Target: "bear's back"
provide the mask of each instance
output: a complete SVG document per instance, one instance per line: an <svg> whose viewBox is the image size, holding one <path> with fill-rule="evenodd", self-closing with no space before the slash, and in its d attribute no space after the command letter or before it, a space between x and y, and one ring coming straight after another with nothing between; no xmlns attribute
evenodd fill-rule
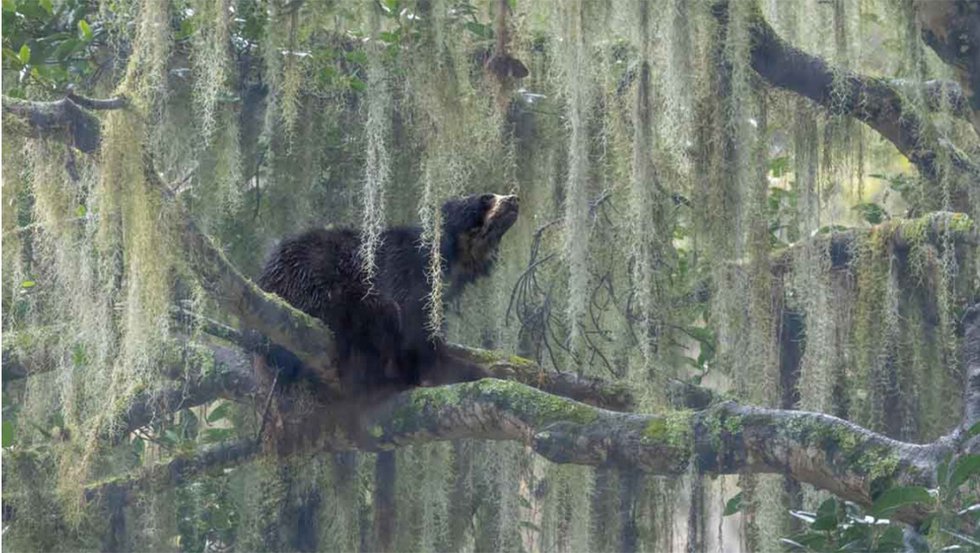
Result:
<svg viewBox="0 0 980 553"><path fill-rule="evenodd" d="M330 229L314 229L284 240L277 247L269 258L259 279L259 285L266 291L276 293L296 308L328 322L330 305L345 288L350 288L362 280L358 252L360 240L356 232L350 229L334 228Z"/></svg>
<svg viewBox="0 0 980 553"><path fill-rule="evenodd" d="M427 272L429 264L429 248L421 243L421 230L417 227L392 227L382 232L375 258L376 274L369 282L363 270L360 253L361 240L358 232L348 228L313 229L282 241L270 257L259 280L259 285L265 290L277 294L295 307L328 323L333 319L332 309L357 303L368 293L376 294L382 298L395 302L400 308L403 326L409 328L424 325L424 306L431 289Z"/></svg>

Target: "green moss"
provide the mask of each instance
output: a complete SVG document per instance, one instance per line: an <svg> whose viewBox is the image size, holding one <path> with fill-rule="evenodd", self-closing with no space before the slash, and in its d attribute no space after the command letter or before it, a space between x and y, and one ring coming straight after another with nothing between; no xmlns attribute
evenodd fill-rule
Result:
<svg viewBox="0 0 980 553"><path fill-rule="evenodd" d="M724 430L733 435L741 432L743 428L743 422L741 416L727 416L723 422L723 426Z"/></svg>
<svg viewBox="0 0 980 553"><path fill-rule="evenodd" d="M949 225L950 230L954 232L970 232L975 230L975 225L970 217L962 213L954 213L950 216Z"/></svg>
<svg viewBox="0 0 980 553"><path fill-rule="evenodd" d="M494 379L484 379L477 382L417 389L413 391L411 401L399 408L392 417L392 428L398 431L408 431L415 428L420 429L424 428L424 421L420 418L422 414L458 405L463 400L477 400L496 404L522 417L531 425L540 427L554 422L565 421L580 424L590 424L598 418L598 411L590 406L542 392L517 382Z"/></svg>
<svg viewBox="0 0 980 553"><path fill-rule="evenodd" d="M516 355L512 355L507 359L508 363L515 366L526 367L532 367L536 365L533 361Z"/></svg>
<svg viewBox="0 0 980 553"><path fill-rule="evenodd" d="M894 474L898 467L899 460L897 455L886 447L869 447L859 452L854 460L855 466L863 470L873 481L883 478L889 478Z"/></svg>
<svg viewBox="0 0 980 553"><path fill-rule="evenodd" d="M687 410L669 411L665 416L653 418L645 427L643 433L643 440L651 442L661 442L676 448L690 448L693 443L693 430L692 421L695 411Z"/></svg>
<svg viewBox="0 0 980 553"><path fill-rule="evenodd" d="M655 441L660 441L665 439L667 435L667 423L665 418L658 417L651 420L644 429L643 434L644 439Z"/></svg>
<svg viewBox="0 0 980 553"><path fill-rule="evenodd" d="M783 431L790 435L792 439L819 447L833 458L837 458L840 465L854 468L868 475L872 480L890 477L898 467L898 456L887 447L879 445L868 445L860 434L847 427L841 426L829 426L817 420L800 419L791 421L783 427Z"/></svg>
<svg viewBox="0 0 980 553"><path fill-rule="evenodd" d="M478 382L464 385L461 389L467 395L491 397L497 402L509 407L516 412L528 415L532 424L542 425L560 421L566 421L581 424L590 424L598 418L598 411L593 407L561 397L545 393L517 382L493 379L485 379Z"/></svg>
<svg viewBox="0 0 980 553"><path fill-rule="evenodd" d="M383 428L379 425L375 425L370 428L369 433L373 438L378 439L382 437L384 433Z"/></svg>
<svg viewBox="0 0 980 553"><path fill-rule="evenodd" d="M496 351L479 348L466 347L464 348L474 361L483 365L491 365L505 363L516 367L531 368L537 366L534 362L526 358L515 355L502 355Z"/></svg>

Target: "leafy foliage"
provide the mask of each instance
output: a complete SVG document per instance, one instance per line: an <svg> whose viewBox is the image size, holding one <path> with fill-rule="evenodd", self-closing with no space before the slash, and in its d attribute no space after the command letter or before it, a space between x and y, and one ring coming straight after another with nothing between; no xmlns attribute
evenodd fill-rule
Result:
<svg viewBox="0 0 980 553"><path fill-rule="evenodd" d="M61 91L70 83L85 83L91 79L107 59L104 28L99 20L98 3L91 0L69 0L54 2L50 0L4 0L2 7L2 66L5 78L14 77L15 86L5 86L5 94L25 97L27 85L36 84L42 90L50 92Z"/></svg>
<svg viewBox="0 0 980 553"><path fill-rule="evenodd" d="M932 491L922 487L891 487L880 493L870 508L866 510L853 503L832 498L825 500L815 512L791 511L792 516L806 525L802 531L780 540L791 551L829 552L834 551L873 551L882 552L909 550L916 552L970 550L980 545L980 456L969 454L954 460L946 459L938 469L940 486ZM889 518L902 509L920 509L932 513L916 532L899 523L892 522ZM726 507L725 515L731 514Z"/></svg>

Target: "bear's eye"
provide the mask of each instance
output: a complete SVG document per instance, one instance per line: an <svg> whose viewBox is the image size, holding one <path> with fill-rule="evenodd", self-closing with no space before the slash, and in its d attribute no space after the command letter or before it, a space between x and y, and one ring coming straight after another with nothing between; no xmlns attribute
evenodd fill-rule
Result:
<svg viewBox="0 0 980 553"><path fill-rule="evenodd" d="M488 193L480 196L479 200L482 206L487 207L493 203L495 196L496 195Z"/></svg>

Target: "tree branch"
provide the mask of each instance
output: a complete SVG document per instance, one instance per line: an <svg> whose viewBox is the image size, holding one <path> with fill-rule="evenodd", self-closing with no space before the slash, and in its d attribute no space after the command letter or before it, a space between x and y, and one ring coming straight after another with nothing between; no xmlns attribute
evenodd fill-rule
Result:
<svg viewBox="0 0 980 553"><path fill-rule="evenodd" d="M86 501L97 501L102 498L113 497L128 500L135 490L164 489L178 485L187 479L203 472L224 467L239 465L249 460L259 452L259 445L255 440L244 439L231 442L222 443L201 447L199 451L192 454L179 456L163 463L159 463L137 472L95 484L86 488L84 495Z"/></svg>
<svg viewBox="0 0 980 553"><path fill-rule="evenodd" d="M980 166L949 143L928 138L929 122L923 120L911 109L897 88L885 79L875 78L840 69L833 69L823 60L794 47L785 42L766 21L760 12L756 12L751 23L751 65L758 74L773 86L794 92L810 99L835 114L852 116L865 123L895 145L897 149L913 163L927 179L938 180L941 169L941 158L949 159L955 176L970 182L980 179ZM728 24L728 0L720 0L713 5L713 14L724 25ZM964 198L958 199L957 210L968 211L969 205Z"/></svg>
<svg viewBox="0 0 980 553"><path fill-rule="evenodd" d="M214 345L194 345L199 350L190 361L170 370L175 382L164 389L141 393L130 402L125 412L120 415L121 423L107 438L114 442L136 429L149 424L160 415L205 404L220 398L233 399L247 399L253 397L260 387L253 373L250 357L240 350Z"/></svg>
<svg viewBox="0 0 980 553"><path fill-rule="evenodd" d="M104 100L87 98L70 92L61 100L50 102L29 101L6 96L2 96L2 107L7 128L18 134L34 134L63 141L86 153L98 152L101 140L101 124L99 118L87 111L89 109L99 110L120 109L126 105L126 99L122 97ZM26 123L26 128L17 125L14 121Z"/></svg>
<svg viewBox="0 0 980 553"><path fill-rule="evenodd" d="M851 262L855 251L855 244L869 236L885 236L887 240L896 250L905 251L916 246L927 244L938 247L944 243L944 237L948 232L953 245L975 247L980 245L980 234L974 221L964 214L938 211L913 219L894 218L869 228L855 228L824 234L819 234L775 253L770 264L772 271L777 274L789 273L794 269L794 257L804 248L810 248L818 244L829 252L832 269L844 268Z"/></svg>
<svg viewBox="0 0 980 553"><path fill-rule="evenodd" d="M961 85L974 128L980 136L980 3L976 0L915 0L916 13L924 42L931 47L944 62L954 68L957 79Z"/></svg>
<svg viewBox="0 0 980 553"><path fill-rule="evenodd" d="M965 408L963 428L968 429L980 421L980 302L966 311L963 319L964 333L962 354L967 382L965 393Z"/></svg>
<svg viewBox="0 0 980 553"><path fill-rule="evenodd" d="M634 406L633 394L627 385L598 378L582 376L574 373L561 373L546 369L528 359L502 352L469 347L457 344L448 344L446 349L453 359L481 367L489 376L506 380L513 380L548 392L607 409L626 411ZM177 309L175 315L179 320L192 319L199 324L204 332L239 345L246 351L263 351L269 345L251 333L243 332L201 315L182 309Z"/></svg>
<svg viewBox="0 0 980 553"><path fill-rule="evenodd" d="M324 323L294 308L276 296L263 291L254 283L242 275L206 235L202 233L155 169L150 151L144 150L143 161L145 175L149 184L160 192L176 212L177 230L191 267L201 284L226 312L239 318L244 327L258 331L274 342L289 350L301 360L312 377L331 390L341 391L336 362L336 349L333 334Z"/></svg>
<svg viewBox="0 0 980 553"><path fill-rule="evenodd" d="M395 395L379 405L352 409L351 404L334 405L304 425L287 425L278 439L307 454L349 450L384 451L408 445L464 438L523 442L552 462L641 470L652 475L679 476L692 467L705 474L771 473L788 475L867 507L873 502L875 491L889 485L935 486L935 464L954 447L948 439L924 446L899 442L829 415L748 407L726 401L699 412L681 411L658 415L646 415L612 412L555 396L514 382L487 379L435 388L418 388ZM242 441L203 450L199 455L179 458L141 473L94 486L86 494L91 498L111 490L174 484L205 469L244 462L258 451L250 441ZM922 521L927 511L918 508L901 510L895 518L908 522Z"/></svg>

